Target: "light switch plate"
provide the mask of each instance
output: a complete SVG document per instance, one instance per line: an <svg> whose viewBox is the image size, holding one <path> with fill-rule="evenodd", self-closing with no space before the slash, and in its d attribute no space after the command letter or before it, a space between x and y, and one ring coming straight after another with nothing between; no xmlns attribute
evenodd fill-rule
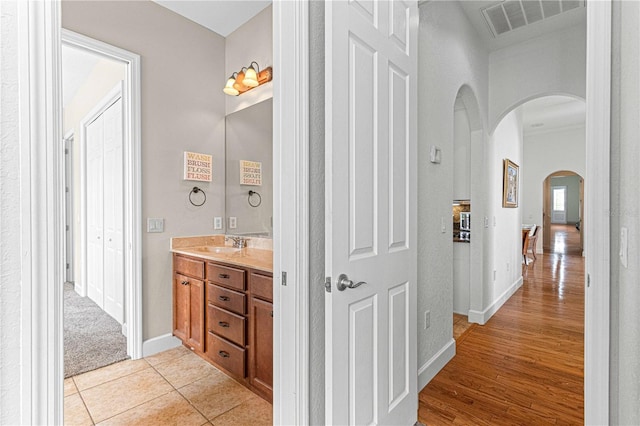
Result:
<svg viewBox="0 0 640 426"><path fill-rule="evenodd" d="M214 230L221 230L222 228L222 217L214 217Z"/></svg>
<svg viewBox="0 0 640 426"><path fill-rule="evenodd" d="M229 217L229 228L232 229L236 229L237 225L237 218L235 217Z"/></svg>
<svg viewBox="0 0 640 426"><path fill-rule="evenodd" d="M147 221L147 232L150 233L160 233L164 232L164 219L162 218L148 218Z"/></svg>

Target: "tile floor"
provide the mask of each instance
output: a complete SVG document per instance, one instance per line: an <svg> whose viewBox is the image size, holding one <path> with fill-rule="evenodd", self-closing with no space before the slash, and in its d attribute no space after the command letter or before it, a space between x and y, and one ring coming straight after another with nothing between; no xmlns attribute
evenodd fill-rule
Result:
<svg viewBox="0 0 640 426"><path fill-rule="evenodd" d="M64 383L64 395L65 425L213 425L217 426L232 425L272 425L272 406L268 403L184 347L180 347L144 359L123 361L103 368L66 379Z"/></svg>

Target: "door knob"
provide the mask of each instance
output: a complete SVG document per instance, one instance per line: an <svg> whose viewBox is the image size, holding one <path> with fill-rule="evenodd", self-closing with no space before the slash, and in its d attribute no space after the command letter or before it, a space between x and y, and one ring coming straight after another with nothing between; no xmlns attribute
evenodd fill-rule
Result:
<svg viewBox="0 0 640 426"><path fill-rule="evenodd" d="M366 282L362 281L355 283L351 280L350 280L346 274L341 274L338 278L337 287L339 291L343 291L347 288L351 288L351 289L359 287L360 285L367 284Z"/></svg>

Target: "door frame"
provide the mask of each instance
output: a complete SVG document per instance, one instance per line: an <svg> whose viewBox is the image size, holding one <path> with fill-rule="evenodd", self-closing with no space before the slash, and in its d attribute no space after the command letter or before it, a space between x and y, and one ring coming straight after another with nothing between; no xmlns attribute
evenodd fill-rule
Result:
<svg viewBox="0 0 640 426"><path fill-rule="evenodd" d="M76 252L74 249L75 228L74 217L74 204L73 195L75 187L73 175L73 163L74 157L73 142L75 138L75 130L71 129L63 136L64 160L64 175L65 197L64 211L65 231L65 246L64 255L65 271L64 269L65 282L76 282L74 259Z"/></svg>
<svg viewBox="0 0 640 426"><path fill-rule="evenodd" d="M309 361L310 354L309 333L309 286L324 283L310 283L309 272L309 66L309 0L294 1L273 1L273 43L274 69L282 71L274 74L273 131L273 153L274 171L273 212L274 236L273 240L274 324L273 418L274 424L309 424L310 412L309 390L310 386Z"/></svg>
<svg viewBox="0 0 640 426"><path fill-rule="evenodd" d="M565 176L569 175L574 176L578 176L580 180L579 191L579 217L581 222L579 231L580 233L580 247L582 251L582 256L585 257L584 233L585 235L584 218L584 208L585 190L584 192L585 181L583 176L571 170L562 170L551 173L547 176L543 182L543 198L542 203L543 207L542 214L543 219L542 226L542 247L543 253L548 253L551 249L551 234L550 230L551 220L551 178Z"/></svg>
<svg viewBox="0 0 640 426"><path fill-rule="evenodd" d="M125 309L125 323L122 328L127 337L127 354L133 359L141 358L143 338L142 329L142 238L141 179L141 87L140 56L136 54L63 28L60 33L60 46L63 44L124 63L126 77L123 83L113 90L91 111L83 119L80 130L81 168L81 203L83 207L81 213L81 265L86 264L86 171L84 143L86 139L85 120L96 116L109 98L113 98L119 89L123 102L123 158L124 233L123 237L124 257ZM82 295L86 295L86 267L81 272L82 281Z"/></svg>

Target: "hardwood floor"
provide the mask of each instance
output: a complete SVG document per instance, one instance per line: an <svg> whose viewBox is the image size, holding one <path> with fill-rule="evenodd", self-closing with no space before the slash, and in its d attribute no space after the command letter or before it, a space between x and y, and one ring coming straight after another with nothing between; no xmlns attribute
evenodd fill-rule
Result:
<svg viewBox="0 0 640 426"><path fill-rule="evenodd" d="M473 327L457 344L457 354L419 395L419 421L429 426L445 424L484 425L583 424L584 264L583 257L563 254L544 254L524 271L524 284L485 325Z"/></svg>
<svg viewBox="0 0 640 426"><path fill-rule="evenodd" d="M570 255L582 255L582 249L580 245L580 231L576 229L575 225L551 224L550 235L551 239L550 244L550 253L560 253Z"/></svg>

